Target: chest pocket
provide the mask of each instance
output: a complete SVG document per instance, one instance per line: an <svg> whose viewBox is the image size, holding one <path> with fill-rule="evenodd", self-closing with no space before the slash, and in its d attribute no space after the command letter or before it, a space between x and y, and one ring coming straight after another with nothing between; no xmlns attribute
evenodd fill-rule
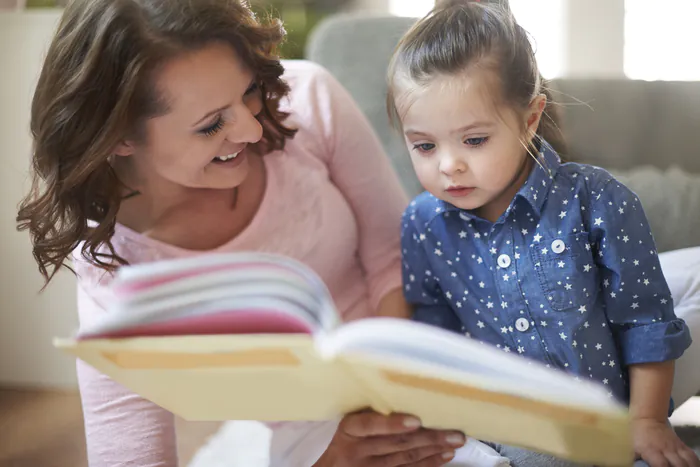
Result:
<svg viewBox="0 0 700 467"><path fill-rule="evenodd" d="M588 234L584 232L568 235L545 237L539 242L532 245L530 251L538 281L546 300L554 311L562 311L575 310L586 311L583 307L587 307L593 303L597 295L599 275L593 256Z"/></svg>

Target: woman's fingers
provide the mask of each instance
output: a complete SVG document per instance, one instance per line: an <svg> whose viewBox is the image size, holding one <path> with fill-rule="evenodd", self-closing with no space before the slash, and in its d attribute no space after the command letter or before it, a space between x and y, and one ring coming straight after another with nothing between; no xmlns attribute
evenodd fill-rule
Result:
<svg viewBox="0 0 700 467"><path fill-rule="evenodd" d="M371 411L360 412L346 416L341 423L341 429L347 434L354 437L366 437L398 434L411 432L420 428L420 420L412 416L401 414L392 414L387 416Z"/></svg>
<svg viewBox="0 0 700 467"><path fill-rule="evenodd" d="M466 441L464 435L458 432L446 432L442 431L421 429L417 431L403 434L384 436L369 438L362 444L363 454L370 456L379 456L418 450L425 448L433 448L438 449L432 454L453 450L463 446Z"/></svg>
<svg viewBox="0 0 700 467"><path fill-rule="evenodd" d="M396 466L427 467L440 466L445 464L451 460L454 456L454 451L446 450L441 446L437 445L435 446L429 446L397 452L392 454L372 459L371 464L380 467L398 467Z"/></svg>

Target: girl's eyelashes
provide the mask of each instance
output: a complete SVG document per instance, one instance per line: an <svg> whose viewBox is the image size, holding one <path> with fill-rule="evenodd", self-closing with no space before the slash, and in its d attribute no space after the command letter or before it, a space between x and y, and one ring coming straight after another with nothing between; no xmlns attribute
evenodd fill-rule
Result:
<svg viewBox="0 0 700 467"><path fill-rule="evenodd" d="M429 152L435 148L435 144L431 143L419 143L413 145L413 150L416 150L424 153Z"/></svg>
<svg viewBox="0 0 700 467"><path fill-rule="evenodd" d="M211 125L205 128L198 130L198 134L199 133L203 135L209 137L216 135L223 127L225 122L221 116L218 116L216 121Z"/></svg>
<svg viewBox="0 0 700 467"><path fill-rule="evenodd" d="M464 143L468 145L469 146L476 147L480 146L484 144L488 141L489 137L475 137L473 138L468 138L464 140Z"/></svg>
<svg viewBox="0 0 700 467"><path fill-rule="evenodd" d="M489 139L488 135L483 137L472 137L464 139L464 144L470 147L475 148L479 147L487 143ZM417 143L413 145L413 150L423 153L428 153L435 149L436 145L433 143Z"/></svg>

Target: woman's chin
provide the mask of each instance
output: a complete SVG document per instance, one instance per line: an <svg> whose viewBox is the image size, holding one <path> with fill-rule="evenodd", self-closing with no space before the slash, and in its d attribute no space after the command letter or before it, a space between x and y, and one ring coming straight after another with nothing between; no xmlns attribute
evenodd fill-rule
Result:
<svg viewBox="0 0 700 467"><path fill-rule="evenodd" d="M204 183L204 188L217 189L232 189L242 184L248 177L250 170L249 164L245 161L234 168L214 162L210 164L205 172Z"/></svg>

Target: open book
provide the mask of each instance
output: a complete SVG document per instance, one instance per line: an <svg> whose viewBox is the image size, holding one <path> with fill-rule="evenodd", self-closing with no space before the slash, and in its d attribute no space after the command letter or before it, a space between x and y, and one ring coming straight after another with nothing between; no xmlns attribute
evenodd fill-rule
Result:
<svg viewBox="0 0 700 467"><path fill-rule="evenodd" d="M524 447L580 462L609 466L631 465L633 454L626 407L614 401L602 387L457 334L420 323L392 318L373 318L342 324L326 287L310 268L287 258L257 253L207 255L120 268L112 284L114 299L103 319L69 339L56 339L55 346L74 355L135 392L188 420L327 420L367 407L383 413L398 412L416 414L427 427L458 429L475 438Z"/></svg>

